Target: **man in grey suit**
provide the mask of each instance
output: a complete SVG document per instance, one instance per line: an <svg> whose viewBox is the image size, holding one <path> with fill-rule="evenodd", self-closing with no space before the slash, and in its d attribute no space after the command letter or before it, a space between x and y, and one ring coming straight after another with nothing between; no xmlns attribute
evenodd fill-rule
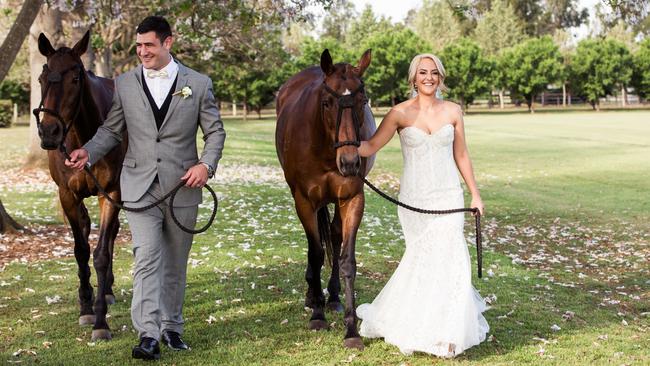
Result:
<svg viewBox="0 0 650 366"><path fill-rule="evenodd" d="M141 65L117 77L112 107L105 122L87 144L71 153L66 165L81 170L86 163L93 164L121 142L122 131L126 128L128 135L128 150L124 159L120 181L123 202L132 207L143 207L157 200L176 186L180 180L186 180L185 186L178 191L174 203L174 213L185 227L194 227L199 203L202 198L201 188L214 173L224 145L225 133L214 98L210 78L186 67L174 60L170 53L173 41L170 25L164 18L153 16L144 19L137 29L136 48ZM159 340L175 350L187 350L187 346L180 337L183 331L182 310L186 280L187 262L193 236L181 230L172 221L167 201L142 213L126 212L133 239L133 250L135 262L131 314L134 328L138 331L140 342L132 351L133 358L158 359L160 355ZM205 146L199 160L197 154L196 138L198 127L202 129Z"/></svg>

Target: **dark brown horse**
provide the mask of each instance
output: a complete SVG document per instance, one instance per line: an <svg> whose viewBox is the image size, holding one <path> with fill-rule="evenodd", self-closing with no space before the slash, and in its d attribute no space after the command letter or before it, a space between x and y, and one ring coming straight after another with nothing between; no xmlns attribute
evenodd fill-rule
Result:
<svg viewBox="0 0 650 366"><path fill-rule="evenodd" d="M367 101L361 78L371 60L370 50L365 52L355 67L346 63L333 64L329 51L325 50L321 56L321 65L303 70L288 80L280 89L277 100L276 150L294 199L297 214L304 228L308 242L308 261L305 278L308 284L305 305L314 309L309 324L310 329L324 329L328 327L325 317L325 300L321 286L321 269L325 260L325 247L332 260L332 273L327 287L329 295L327 306L331 309L341 312L339 268L345 284L345 346L363 349L363 343L357 330L357 318L355 310L354 285L356 274L355 243L357 231L363 214L364 202L363 182L358 176L365 176L371 169L374 159L360 158L357 148L360 140L368 140L377 128L367 105ZM334 219L330 222L327 204L334 204Z"/></svg>
<svg viewBox="0 0 650 366"><path fill-rule="evenodd" d="M111 334L106 319L107 305L115 301L112 287L114 280L112 269L113 244L119 229L118 210L103 197L99 197L100 218L98 242L93 254L93 262L97 276L98 290L95 298L90 281L90 270L89 266L90 248L88 240L90 229L90 219L83 201L87 197L98 194L96 186L86 172L73 170L64 165L65 157L63 151L77 149L92 138L110 109L114 85L112 80L98 77L86 71L80 57L88 47L90 35L86 34L72 49L65 47L55 50L44 34L39 37L39 50L47 59L40 77L42 96L41 105L33 112L37 115L38 129L42 148L48 150L50 174L57 185L61 205L68 220L75 240L74 254L78 265L80 314L79 321L81 325L93 324L92 339L111 339ZM92 171L111 198L120 202L119 177L128 139L124 138L122 145L117 147L92 167Z"/></svg>

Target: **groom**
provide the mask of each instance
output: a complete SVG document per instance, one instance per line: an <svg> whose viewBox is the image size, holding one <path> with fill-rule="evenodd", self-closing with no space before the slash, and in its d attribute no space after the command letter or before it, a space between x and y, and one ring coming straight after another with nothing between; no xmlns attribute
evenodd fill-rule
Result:
<svg viewBox="0 0 650 366"><path fill-rule="evenodd" d="M115 92L112 107L106 119L95 135L87 144L71 153L67 166L82 170L86 163L93 164L121 142L122 130L128 130L128 149L122 166L121 181L122 200L130 207L143 207L155 201L175 187L180 180L185 180L185 186L179 190L174 201L174 214L185 227L195 227L198 205L202 199L201 188L213 174L222 155L225 137L223 126L214 98L210 78L184 66L172 58L170 51L174 40L169 23L163 17L149 16L136 29L136 51L142 64L118 77L115 82ZM159 339L173 350L185 350L190 349L181 338L184 324L182 314L188 257L193 236L182 231L173 222L167 202L140 213L126 212L133 239L133 250L135 262L131 311L133 326L138 331L140 343L132 349L132 357L140 359L158 359L160 355ZM197 154L196 136L198 127L202 129L205 145L199 160Z"/></svg>

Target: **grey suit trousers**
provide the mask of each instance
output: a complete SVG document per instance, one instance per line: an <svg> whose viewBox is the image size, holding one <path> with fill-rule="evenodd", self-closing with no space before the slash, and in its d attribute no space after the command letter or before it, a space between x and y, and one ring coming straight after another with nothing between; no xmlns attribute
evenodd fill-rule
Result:
<svg viewBox="0 0 650 366"><path fill-rule="evenodd" d="M162 332L168 330L183 333L183 322L182 312L186 280L187 263L193 235L180 230L173 221L166 201L155 207L140 213L126 212L132 235L134 260L133 293L131 309L132 322L140 338L149 337L159 340ZM198 205L186 207L174 207L174 214L185 227L195 227ZM157 200L164 195L157 180L152 183L145 195L138 202L129 202L130 207L143 207Z"/></svg>

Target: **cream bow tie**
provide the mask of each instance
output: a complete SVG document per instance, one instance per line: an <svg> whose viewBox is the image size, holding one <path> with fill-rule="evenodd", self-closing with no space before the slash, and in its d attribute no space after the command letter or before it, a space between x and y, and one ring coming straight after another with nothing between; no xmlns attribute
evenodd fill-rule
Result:
<svg viewBox="0 0 650 366"><path fill-rule="evenodd" d="M148 78L158 78L156 77L164 78L168 78L169 75L167 71L165 70L155 71L157 70L147 70L147 74L146 72Z"/></svg>

